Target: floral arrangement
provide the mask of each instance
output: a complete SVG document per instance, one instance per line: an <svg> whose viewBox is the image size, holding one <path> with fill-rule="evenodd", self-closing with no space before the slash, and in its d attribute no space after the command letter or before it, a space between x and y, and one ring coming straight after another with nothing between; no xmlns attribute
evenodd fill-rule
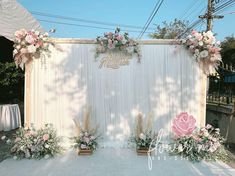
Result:
<svg viewBox="0 0 235 176"><path fill-rule="evenodd" d="M83 128L81 127L79 122L77 121L75 121L76 126L77 130L77 136L76 136L72 138L73 142L73 146L75 149L82 150L92 150L92 151L96 150L98 146L98 142L97 141L100 136L98 135L97 134L98 126L92 129L90 129L89 124L90 112L90 108L85 111L83 121L84 119Z"/></svg>
<svg viewBox="0 0 235 176"><path fill-rule="evenodd" d="M195 125L196 120L192 116L187 114L188 113L182 113L176 117L173 122L173 128L172 128L175 135L175 137L173 145L173 150L171 150L171 154L180 155L194 162L198 162L202 160L209 161L221 160L226 161L227 159L227 154L224 148L223 144L224 140L223 139L220 135L220 130L217 128L215 128L209 124L205 127L201 128L198 130Z"/></svg>
<svg viewBox="0 0 235 176"><path fill-rule="evenodd" d="M138 58L138 61L140 61L141 56L139 46L137 42L130 38L128 33L124 33L124 35L121 35L120 32L120 28L116 28L116 29L114 33L112 32L104 33L104 36L98 36L96 40L99 45L98 46L96 49L96 57L98 57L100 53L104 53L108 51L108 50L115 51L113 50L119 51L123 51L131 55L134 54L136 54Z"/></svg>
<svg viewBox="0 0 235 176"><path fill-rule="evenodd" d="M215 73L218 66L221 61L221 57L220 52L221 48L220 47L220 42L218 41L216 41L215 37L211 31L203 32L198 32L194 30L193 30L189 36L185 39L181 40L181 43L185 45L193 55L197 62L198 62L202 65L204 72L208 75Z"/></svg>
<svg viewBox="0 0 235 176"><path fill-rule="evenodd" d="M154 143L151 142L156 138L154 137L158 136L152 132L152 114L150 113L148 117L146 128L146 130L143 129L143 120L142 115L140 112L137 116L136 134L133 136L132 136L130 140L136 144L136 148L139 149L149 149L151 146L152 148L154 147Z"/></svg>
<svg viewBox="0 0 235 176"><path fill-rule="evenodd" d="M42 33L38 31L33 30L29 31L24 30L26 29L22 29L15 32L15 37L13 54L16 65L18 68L18 66L22 68L23 69L25 64L34 58L39 58L42 52L44 51L48 52L49 45L48 38L48 33Z"/></svg>
<svg viewBox="0 0 235 176"><path fill-rule="evenodd" d="M54 156L55 155L62 152L63 149L60 145L61 139L57 136L56 132L53 128L52 125L46 124L45 127L38 130L36 130L33 128L21 128L17 130L13 140L7 139L7 144L11 146L10 154L12 155L14 159L20 159L24 158L31 159L39 159L43 158L47 159Z"/></svg>

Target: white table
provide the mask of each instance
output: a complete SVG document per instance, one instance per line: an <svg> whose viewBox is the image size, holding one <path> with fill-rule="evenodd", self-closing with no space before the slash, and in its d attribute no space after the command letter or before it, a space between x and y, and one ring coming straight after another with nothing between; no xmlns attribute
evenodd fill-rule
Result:
<svg viewBox="0 0 235 176"><path fill-rule="evenodd" d="M4 105L0 105L0 131L9 131L13 129L15 129L21 126L21 118L19 106L16 104L8 104Z"/></svg>

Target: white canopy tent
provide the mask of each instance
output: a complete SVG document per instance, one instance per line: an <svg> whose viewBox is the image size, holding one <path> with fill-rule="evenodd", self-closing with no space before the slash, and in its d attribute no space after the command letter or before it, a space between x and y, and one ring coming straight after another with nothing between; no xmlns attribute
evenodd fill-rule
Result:
<svg viewBox="0 0 235 176"><path fill-rule="evenodd" d="M43 31L42 27L41 27L39 22L20 4L15 0L0 0L0 36L3 36L8 39L13 41L14 39L14 35L15 31L16 31L23 28L27 30L31 30L33 29L41 31Z"/></svg>

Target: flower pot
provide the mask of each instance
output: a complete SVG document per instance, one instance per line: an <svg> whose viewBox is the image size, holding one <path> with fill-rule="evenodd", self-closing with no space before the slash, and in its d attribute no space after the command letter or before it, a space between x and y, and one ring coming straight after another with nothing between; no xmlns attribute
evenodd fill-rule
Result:
<svg viewBox="0 0 235 176"><path fill-rule="evenodd" d="M136 151L138 155L146 155L144 156L148 155L149 149L150 148L139 147L141 148L137 148ZM151 151L150 154L151 156Z"/></svg>
<svg viewBox="0 0 235 176"><path fill-rule="evenodd" d="M78 155L91 155L93 152L93 150L89 149L78 149Z"/></svg>

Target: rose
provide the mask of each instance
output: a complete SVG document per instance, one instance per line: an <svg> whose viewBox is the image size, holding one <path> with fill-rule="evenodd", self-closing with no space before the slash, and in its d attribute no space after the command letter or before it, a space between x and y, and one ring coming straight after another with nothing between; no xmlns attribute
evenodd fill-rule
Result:
<svg viewBox="0 0 235 176"><path fill-rule="evenodd" d="M119 41L123 40L123 36L121 35L119 35L115 38Z"/></svg>
<svg viewBox="0 0 235 176"><path fill-rule="evenodd" d="M81 143L81 147L80 145L81 149L86 149L88 147L86 145L82 144Z"/></svg>
<svg viewBox="0 0 235 176"><path fill-rule="evenodd" d="M45 144L44 147L48 149L50 146L47 144Z"/></svg>
<svg viewBox="0 0 235 176"><path fill-rule="evenodd" d="M146 136L142 133L140 133L139 138L143 140L147 139L146 138Z"/></svg>
<svg viewBox="0 0 235 176"><path fill-rule="evenodd" d="M46 141L49 139L49 134L44 134L42 138L45 142Z"/></svg>
<svg viewBox="0 0 235 176"><path fill-rule="evenodd" d="M89 141L91 140L87 137L84 137L84 141L87 143L91 142Z"/></svg>
<svg viewBox="0 0 235 176"><path fill-rule="evenodd" d="M200 52L200 57L202 58L206 58L208 55L209 54L207 50L202 50L204 51Z"/></svg>
<svg viewBox="0 0 235 176"><path fill-rule="evenodd" d="M31 44L35 43L35 39L33 35L28 35L25 37L26 43L27 41L30 45Z"/></svg>
<svg viewBox="0 0 235 176"><path fill-rule="evenodd" d="M172 129L174 133L177 137L179 137L192 134L193 130L194 132L195 126L196 121L194 117L190 115L186 112L183 112L176 116L177 117L173 120L173 124Z"/></svg>
<svg viewBox="0 0 235 176"><path fill-rule="evenodd" d="M2 135L1 140L5 140L6 138L6 136L3 136Z"/></svg>
<svg viewBox="0 0 235 176"><path fill-rule="evenodd" d="M33 45L29 45L27 48L28 52L31 53L35 53L36 51L36 47Z"/></svg>

